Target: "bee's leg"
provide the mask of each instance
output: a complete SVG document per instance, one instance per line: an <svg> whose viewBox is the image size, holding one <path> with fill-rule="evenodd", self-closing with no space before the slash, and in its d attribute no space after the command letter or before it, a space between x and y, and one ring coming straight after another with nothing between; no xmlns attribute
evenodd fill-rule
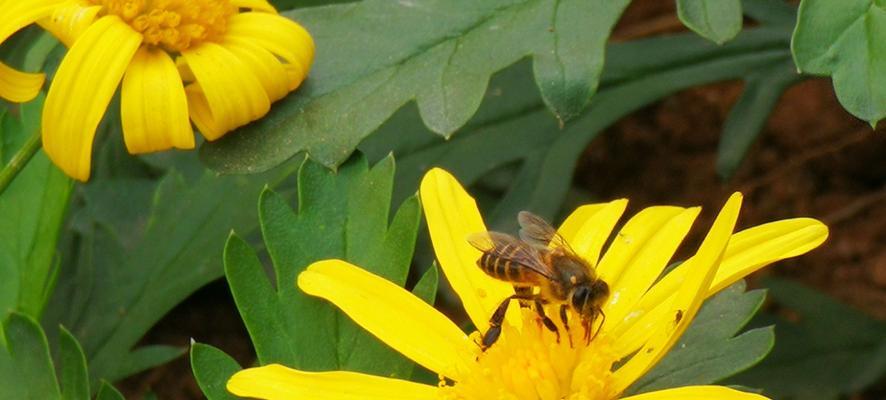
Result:
<svg viewBox="0 0 886 400"><path fill-rule="evenodd" d="M558 329L554 323L545 313L542 302L538 299L535 299L535 305L536 311L541 320L546 328L556 334L556 340L558 344L560 341L560 334Z"/></svg>
<svg viewBox="0 0 886 400"><path fill-rule="evenodd" d="M531 304L529 301L533 294L532 293L533 289L529 286L514 286L515 295L519 300L521 308L529 308Z"/></svg>
<svg viewBox="0 0 886 400"><path fill-rule="evenodd" d="M559 312L560 318L568 338L569 338L570 348L573 348L573 341L568 324L567 308L567 304L561 304Z"/></svg>
<svg viewBox="0 0 886 400"><path fill-rule="evenodd" d="M515 294L504 299L496 309L489 321L490 327L483 336L481 344L481 349L484 351L495 343L498 339L501 332L501 326L511 300L516 299L520 299L519 295Z"/></svg>

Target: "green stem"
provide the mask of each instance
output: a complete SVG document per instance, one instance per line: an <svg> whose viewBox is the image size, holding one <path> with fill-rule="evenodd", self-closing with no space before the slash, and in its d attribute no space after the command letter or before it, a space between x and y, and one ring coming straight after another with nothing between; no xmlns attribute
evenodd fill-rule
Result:
<svg viewBox="0 0 886 400"><path fill-rule="evenodd" d="M4 168L0 172L0 195L4 192L9 185L41 147L41 134L40 130L36 130L27 140L24 144L13 156Z"/></svg>

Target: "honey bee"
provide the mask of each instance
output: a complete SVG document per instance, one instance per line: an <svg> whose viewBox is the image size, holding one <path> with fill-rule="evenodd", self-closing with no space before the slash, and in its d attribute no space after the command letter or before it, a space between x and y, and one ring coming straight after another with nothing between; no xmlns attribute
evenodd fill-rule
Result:
<svg viewBox="0 0 886 400"><path fill-rule="evenodd" d="M556 325L545 313L544 305L559 305L559 316L572 346L572 338L569 332L567 309L570 309L580 317L586 345L592 340L591 328L598 316L602 317L600 327L606 319L601 307L609 295L609 288L606 282L596 276L593 266L577 254L557 231L543 219L527 211L518 213L518 221L520 225L519 238L506 234L492 231L472 234L468 238L469 243L483 253L476 263L489 276L513 284L515 293L502 301L489 320L490 326L481 339L481 347L484 351L496 342L501 332L501 326L511 300L518 300L523 307L533 306L541 322L546 328L555 333L559 344L560 333Z"/></svg>

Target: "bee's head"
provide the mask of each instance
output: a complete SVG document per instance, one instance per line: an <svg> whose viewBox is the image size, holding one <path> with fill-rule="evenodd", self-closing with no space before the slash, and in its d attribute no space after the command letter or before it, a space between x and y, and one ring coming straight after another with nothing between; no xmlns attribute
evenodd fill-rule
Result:
<svg viewBox="0 0 886 400"><path fill-rule="evenodd" d="M571 298L571 305L573 309L581 315L583 319L593 319L595 315L599 313L604 301L609 297L609 287L603 280L597 279L589 281L585 284L579 285L572 291Z"/></svg>

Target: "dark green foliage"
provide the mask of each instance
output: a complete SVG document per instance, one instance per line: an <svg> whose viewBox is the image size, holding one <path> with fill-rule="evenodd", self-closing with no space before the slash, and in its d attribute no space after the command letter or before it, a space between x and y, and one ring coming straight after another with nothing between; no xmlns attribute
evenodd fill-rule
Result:
<svg viewBox="0 0 886 400"><path fill-rule="evenodd" d="M53 290L59 261L56 251L56 245L65 215L73 182L54 166L42 151L36 154L5 191L0 194L0 277L0 311L17 310L39 319ZM43 97L17 107L18 117L0 110L0 164L5 165L28 137L39 132Z"/></svg>
<svg viewBox="0 0 886 400"><path fill-rule="evenodd" d="M676 0L678 16L685 25L702 36L718 44L722 44L736 36L740 32L742 25L742 9L740 0Z"/></svg>
<svg viewBox="0 0 886 400"><path fill-rule="evenodd" d="M858 118L868 121L873 127L886 116L886 39L886 3L881 0L848 0L838 1L816 0L802 0L791 46L797 67L802 72L819 75L828 75L832 77L836 94L843 107Z"/></svg>
<svg viewBox="0 0 886 400"><path fill-rule="evenodd" d="M203 146L203 159L216 170L231 172L253 172L267 169L304 150L315 160L331 168L343 162L360 142L407 102L416 101L424 122L432 131L447 137L467 122L475 112L485 94L490 75L526 57L532 57L534 76L544 102L562 123L581 113L596 90L603 65L605 44L611 29L629 2L625 0L513 0L477 1L471 0L396 2L385 0L371 0L364 2L299 10L285 14L306 26L320 49L309 80L297 93L276 104L269 115L216 142Z"/></svg>
<svg viewBox="0 0 886 400"><path fill-rule="evenodd" d="M391 219L389 214L394 173L394 159L388 156L370 169L364 157L355 157L334 173L313 161L307 160L298 172L298 205L294 210L284 197L269 189L264 190L259 201L259 212L264 243L273 264L273 279L269 280L264 267L252 247L236 235L231 234L225 247L225 275L256 350L260 364L278 363L306 370L349 370L403 378L411 377L413 364L357 326L325 301L305 294L296 287L296 276L313 262L332 258L343 259L401 285L406 283L421 213L417 197L413 195L405 200ZM237 370L235 363L218 350L196 345L192 350L193 369L207 397L222 399L228 397L221 382ZM437 285L436 269L432 268L415 284L415 294L432 303Z"/></svg>
<svg viewBox="0 0 886 400"><path fill-rule="evenodd" d="M40 400L91 400L90 386L86 358L77 340L64 327L60 328L60 341L57 353L57 361L53 362L48 342L43 330L30 316L19 313L10 313L3 321L0 337L0 398L5 399ZM102 383L95 399L124 399L110 384Z"/></svg>
<svg viewBox="0 0 886 400"><path fill-rule="evenodd" d="M789 320L779 316L765 314L759 319L761 324L775 324L777 341L772 354L756 367L733 378L730 382L764 389L764 394L778 400L834 400L850 394L856 393L886 377L886 323L871 318L816 291L793 282L771 278L764 281L776 303L796 317Z"/></svg>
<svg viewBox="0 0 886 400"><path fill-rule="evenodd" d="M705 302L698 315L684 334L667 356L649 372L628 389L628 393L640 393L688 385L702 385L715 383L757 364L770 352L775 339L772 327L757 328L738 334L759 308L765 297L765 292L760 290L745 292L745 283L741 280Z"/></svg>
<svg viewBox="0 0 886 400"><path fill-rule="evenodd" d="M242 206L255 201L262 187L286 175L286 166L268 174L249 177L221 177L199 171L194 178L186 178L175 169L170 169L158 180L142 177L96 178L81 189L82 204L73 218L73 227L79 238L69 251L78 257L67 257L56 295L44 320L48 325L62 323L81 340L91 367L90 371L93 384L100 378L114 381L165 362L182 354L186 349L167 346L135 347L136 343L162 316L196 290L222 275L221 257L217 250L223 246L226 236L233 227L248 233L257 226L255 209ZM195 166L192 159L180 165Z"/></svg>

